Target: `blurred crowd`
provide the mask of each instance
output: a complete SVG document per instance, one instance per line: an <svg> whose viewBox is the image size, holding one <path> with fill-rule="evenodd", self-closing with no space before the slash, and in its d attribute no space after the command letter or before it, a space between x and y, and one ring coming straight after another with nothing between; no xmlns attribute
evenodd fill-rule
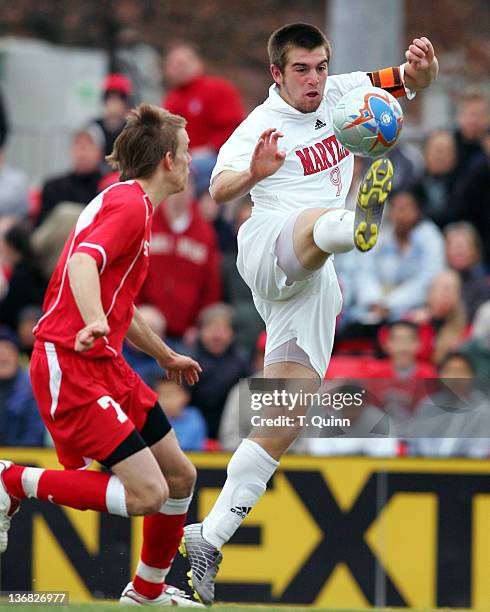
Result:
<svg viewBox="0 0 490 612"><path fill-rule="evenodd" d="M368 255L354 251L334 257L343 296L343 308L337 323L337 337L327 379L378 379L373 410L380 414L394 409L409 418L415 414L429 416L439 409L445 389L432 391L430 385L416 385L416 381L434 379L475 381L490 378L490 103L485 91L476 88L460 93L452 128L428 133L421 148L402 143L390 153L395 169L395 189L387 208L378 246ZM239 400L244 377L262 375L266 336L250 292L235 267L238 230L253 212L249 197L219 208L208 193L209 179L219 148L246 115L239 92L229 80L207 74L203 60L194 45L181 42L168 49L162 67L167 90L161 105L187 119L193 173L186 190L169 198L156 209L153 223L149 274L139 296L139 308L154 331L176 349L197 358L204 370L200 382L190 389L166 380L156 363L128 343L124 352L128 363L154 388L185 450L235 450L241 438ZM119 179L104 163L133 103L133 82L121 72L106 77L101 95L102 114L72 133L69 169L33 189L23 171L10 165L3 152L8 135L8 113L0 103L0 445L41 446L51 444L37 413L27 371L34 340L32 329L41 315L43 295L61 249L81 210L95 195ZM445 437L427 438L400 439L324 438L297 441L292 451L327 455L354 454L488 457L490 440L473 436L479 421L467 423L490 413L490 398L470 383L445 387L464 406L482 406L459 428L448 422ZM356 188L367 163L357 157L354 183L346 205L354 206Z"/></svg>

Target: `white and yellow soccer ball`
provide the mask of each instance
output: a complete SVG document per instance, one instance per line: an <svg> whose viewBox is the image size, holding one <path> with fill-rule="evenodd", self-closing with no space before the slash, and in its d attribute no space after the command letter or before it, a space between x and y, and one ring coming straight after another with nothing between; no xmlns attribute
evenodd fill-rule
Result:
<svg viewBox="0 0 490 612"><path fill-rule="evenodd" d="M337 140L348 150L353 154L368 157L381 157L394 147L400 134L403 123L403 113L399 103L391 94L381 88L373 87L359 87L352 90L342 97L335 107L333 117L333 126Z"/></svg>

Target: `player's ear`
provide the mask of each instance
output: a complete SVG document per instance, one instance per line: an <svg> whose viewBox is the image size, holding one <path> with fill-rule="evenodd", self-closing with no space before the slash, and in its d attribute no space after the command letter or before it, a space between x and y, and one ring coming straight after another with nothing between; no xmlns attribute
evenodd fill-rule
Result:
<svg viewBox="0 0 490 612"><path fill-rule="evenodd" d="M165 155L162 160L163 168L167 171L171 171L173 170L174 162L172 154L168 151Z"/></svg>
<svg viewBox="0 0 490 612"><path fill-rule="evenodd" d="M282 83L282 75L281 71L277 65L273 64L271 64L270 69L271 74L276 84L281 85Z"/></svg>

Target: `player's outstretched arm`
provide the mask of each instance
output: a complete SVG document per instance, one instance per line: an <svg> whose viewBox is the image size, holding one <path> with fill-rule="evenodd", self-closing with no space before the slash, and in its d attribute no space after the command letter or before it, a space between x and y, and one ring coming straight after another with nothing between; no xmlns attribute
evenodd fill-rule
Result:
<svg viewBox="0 0 490 612"><path fill-rule="evenodd" d="M96 261L89 255L85 253L75 253L70 259L68 265L68 276L71 290L83 321L86 325L77 333L74 350L81 352L91 348L97 338L107 335L110 330L102 306L100 290L99 274Z"/></svg>
<svg viewBox="0 0 490 612"><path fill-rule="evenodd" d="M438 62L432 43L427 37L415 38L408 48L405 54L407 61L404 65L404 77L406 87L412 91L418 91L429 86L432 82L437 77L439 69Z"/></svg>
<svg viewBox="0 0 490 612"><path fill-rule="evenodd" d="M269 128L262 133L255 147L250 163L249 169L241 172L226 170L220 173L214 180L211 187L211 194L214 200L219 204L221 204L244 195L248 193L256 184L265 178L273 174L282 166L286 155L284 151L280 151L278 147L278 140L284 135L274 128Z"/></svg>
<svg viewBox="0 0 490 612"><path fill-rule="evenodd" d="M167 371L167 376L170 380L174 380L180 384L184 378L188 384L192 385L199 381L199 375L202 371L200 365L194 360L186 356L180 355L171 349L158 335L153 332L139 312L134 306L132 322L126 337L142 351L156 359L160 366Z"/></svg>

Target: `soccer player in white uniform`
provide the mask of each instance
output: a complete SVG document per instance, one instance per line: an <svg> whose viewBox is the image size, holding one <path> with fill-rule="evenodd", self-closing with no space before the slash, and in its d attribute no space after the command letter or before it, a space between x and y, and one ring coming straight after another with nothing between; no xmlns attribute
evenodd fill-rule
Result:
<svg viewBox="0 0 490 612"><path fill-rule="evenodd" d="M415 39L406 52L406 64L369 73L359 72L327 77L331 51L329 42L318 28L305 24L292 24L280 28L269 38L268 49L273 80L268 98L249 115L221 148L211 180L211 195L220 204L250 192L254 203L252 216L239 230L237 267L252 291L256 307L266 323L267 335L264 376L268 378L322 380L327 368L334 339L335 321L342 302L331 255L356 248L367 252L376 242L383 206L391 189L392 165L387 159L375 160L360 185L355 213L344 208L353 173L353 156L338 143L333 133L332 116L337 101L352 88L373 85L384 88L395 96L408 95L427 87L437 75L438 65L431 42L425 37ZM197 597L208 606L214 601L214 580L222 557L220 549L231 537L266 489L266 484L276 469L280 458L292 442L295 434L255 438L251 436L243 441L229 462L226 482L216 503L202 524L189 525L185 529L180 551L189 558L191 583Z"/></svg>

